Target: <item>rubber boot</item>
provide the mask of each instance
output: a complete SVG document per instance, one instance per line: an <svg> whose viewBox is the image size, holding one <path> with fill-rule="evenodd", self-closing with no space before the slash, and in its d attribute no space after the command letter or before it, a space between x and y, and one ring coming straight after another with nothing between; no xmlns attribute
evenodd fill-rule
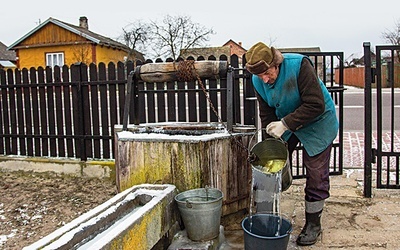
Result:
<svg viewBox="0 0 400 250"><path fill-rule="evenodd" d="M305 214L306 222L303 228L296 241L298 245L312 245L316 243L319 235L320 235L322 231L321 224L321 218L322 212L324 205L324 201L322 200L323 201L309 202L305 201Z"/></svg>

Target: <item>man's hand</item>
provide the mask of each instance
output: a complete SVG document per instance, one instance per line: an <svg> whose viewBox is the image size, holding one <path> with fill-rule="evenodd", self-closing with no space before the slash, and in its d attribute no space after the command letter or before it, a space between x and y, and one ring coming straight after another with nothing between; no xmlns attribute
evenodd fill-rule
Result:
<svg viewBox="0 0 400 250"><path fill-rule="evenodd" d="M287 129L288 131L288 128L284 125L282 121L275 121L277 122L272 122L267 125L266 130L267 133L275 138L280 138Z"/></svg>

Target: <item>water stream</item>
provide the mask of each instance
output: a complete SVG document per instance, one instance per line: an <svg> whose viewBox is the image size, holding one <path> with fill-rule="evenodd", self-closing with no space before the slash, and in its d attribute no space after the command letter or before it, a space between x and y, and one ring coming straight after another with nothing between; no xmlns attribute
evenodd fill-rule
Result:
<svg viewBox="0 0 400 250"><path fill-rule="evenodd" d="M262 172L259 167L253 167L253 174L251 186L250 200L249 215L248 219L249 221L249 231L252 232L253 222L253 216L257 214L271 214L278 217L278 220L269 220L267 225L262 225L266 227L264 228L272 229L273 235L274 237L280 236L280 231L282 224L282 217L280 209L280 201L282 189L282 170L274 173L270 172ZM267 194L267 196L260 195L260 190L257 188L265 186L265 183L261 183L267 179L269 183L269 191L262 190L263 194ZM269 209L263 210L259 207L261 203L260 201L267 201ZM264 180L261 178L256 178L255 174L262 175L266 175Z"/></svg>

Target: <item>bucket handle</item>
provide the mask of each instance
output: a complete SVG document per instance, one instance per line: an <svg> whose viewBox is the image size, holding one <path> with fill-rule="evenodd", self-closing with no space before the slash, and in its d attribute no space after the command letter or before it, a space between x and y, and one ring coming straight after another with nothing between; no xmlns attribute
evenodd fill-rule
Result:
<svg viewBox="0 0 400 250"><path fill-rule="evenodd" d="M192 208L193 207L192 203L190 203L187 199L186 201L186 207L188 208Z"/></svg>
<svg viewBox="0 0 400 250"><path fill-rule="evenodd" d="M266 131L266 128L260 128L256 130L250 139L248 145L248 150L249 154L247 160L250 163L252 163L258 160L259 160L258 156L251 152L250 146L256 134L258 134L259 131L264 130ZM287 148L287 142L285 141L281 138L275 138L273 139L279 140L284 143L284 144Z"/></svg>

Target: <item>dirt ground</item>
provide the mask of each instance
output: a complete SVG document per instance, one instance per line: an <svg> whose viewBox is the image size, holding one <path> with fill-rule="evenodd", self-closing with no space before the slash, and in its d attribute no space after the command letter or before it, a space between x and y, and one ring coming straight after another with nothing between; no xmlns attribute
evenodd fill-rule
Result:
<svg viewBox="0 0 400 250"><path fill-rule="evenodd" d="M35 242L60 227L76 218L112 197L117 193L116 186L109 181L91 178L80 178L63 175L58 175L50 173L5 172L0 171L0 249L20 249Z"/></svg>
<svg viewBox="0 0 400 250"><path fill-rule="evenodd" d="M323 215L323 237L316 245L308 247L300 247L296 245L295 241L304 223L304 180L295 180L291 188L282 194L281 210L292 221L293 229L289 242L288 250L304 249L355 249L359 250L376 249L400 249L399 233L400 229L400 190L373 190L373 198L364 198L362 194L363 188L363 171L358 169L344 170L344 175L331 177L331 197L327 200ZM46 173L0 172L0 249L21 249L25 246L29 245L112 197L117 193L115 185L110 182L98 179L74 178L69 176ZM243 233L239 222L244 218L240 216L224 226L227 245L223 250L240 250L244 248Z"/></svg>
<svg viewBox="0 0 400 250"><path fill-rule="evenodd" d="M343 175L330 177L331 183L331 197L327 199L322 216L322 223L323 231L322 235L316 245L301 247L296 244L296 239L304 224L304 191L305 179L300 179L294 180L293 185L281 195L281 210L291 222L293 227L293 231L290 236L287 250L306 250L310 249L337 250L345 249L356 250L382 249L399 250L400 246L399 235L400 237L400 191L395 189L390 190L373 188L373 198L363 198L363 177L364 173L362 169L345 169ZM242 250L244 245L243 234L240 224L241 218L237 218L236 223L230 223L235 227L225 232L225 236L228 240L227 247L223 249L230 250ZM376 180L373 177L373 184ZM376 176L375 172L372 176Z"/></svg>

